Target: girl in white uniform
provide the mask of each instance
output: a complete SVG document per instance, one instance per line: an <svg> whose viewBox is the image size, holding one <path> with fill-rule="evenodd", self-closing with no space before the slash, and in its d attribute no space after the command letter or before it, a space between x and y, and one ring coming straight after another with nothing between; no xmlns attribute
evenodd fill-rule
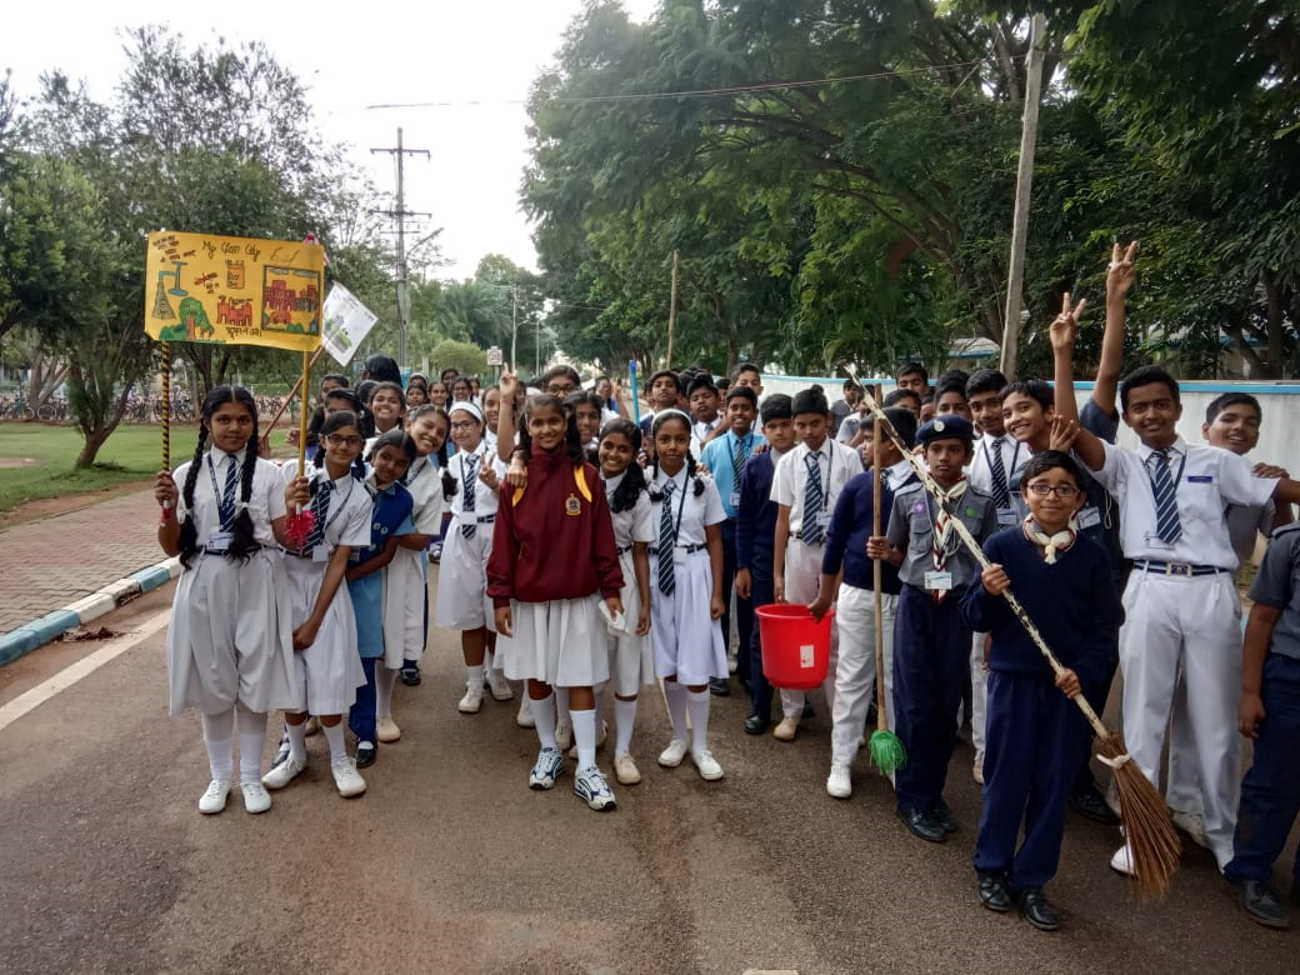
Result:
<svg viewBox="0 0 1300 975"><path fill-rule="evenodd" d="M607 423L601 433L598 450L624 583L620 594L624 609L624 628L609 635L610 674L615 696L616 742L613 763L615 775L621 785L636 785L642 778L629 752L636 712L640 687L655 684L654 656L649 637L651 602L648 546L656 540L651 503L643 471L636 460L641 448L641 433L636 424L619 417Z"/></svg>
<svg viewBox="0 0 1300 975"><path fill-rule="evenodd" d="M268 710L298 706L290 622L277 607L276 594L281 585L279 543L286 538L288 500L278 467L256 457L257 413L253 396L243 387L219 386L210 391L203 404L199 436L193 460L157 477L155 496L164 508L157 538L165 554L179 556L184 567L175 594L167 644L170 713L175 716L192 707L200 712L212 779L198 804L202 814L221 812L232 785L235 712L239 710L240 784L246 810L256 814L270 809L270 797L261 783L261 756ZM213 447L204 452L209 436Z"/></svg>
<svg viewBox="0 0 1300 975"><path fill-rule="evenodd" d="M290 748L288 755L262 778L264 786L273 790L285 787L307 766L306 724L309 714L317 716L330 749L332 776L341 795L348 796L364 792L364 784L346 750L342 717L354 703L357 688L367 683L358 653L356 623L348 588L343 584L351 550L370 544L370 498L353 468L363 443L358 417L349 412L335 412L325 422L320 433L324 462L307 476L294 477L298 465L292 464L283 471L295 504L314 513L313 527L302 549L286 547L283 565L284 584L278 587L282 612L290 618L293 634L297 705L285 715Z"/></svg>
<svg viewBox="0 0 1300 975"><path fill-rule="evenodd" d="M499 476L504 475L504 466L484 441L485 418L477 405L461 401L451 406L451 437L458 451L450 460L448 470L454 486L449 510L453 516L444 544L434 618L440 627L459 630L467 673L466 692L457 705L460 713L471 714L480 711L486 681L496 701L511 700L514 694L500 669L493 667L496 636L493 608L486 595L486 566L492 550L493 527L498 507Z"/></svg>
<svg viewBox="0 0 1300 975"><path fill-rule="evenodd" d="M401 428L406 408L405 394L400 385L393 382L380 382L373 389L369 406L374 425L374 434L364 443L363 457L369 456L378 437L389 430Z"/></svg>
<svg viewBox="0 0 1300 975"><path fill-rule="evenodd" d="M713 480L700 476L689 448L692 436L691 419L681 410L669 409L658 412L651 427L656 456L650 492L656 537L651 568L652 602L652 637L657 675L663 679L675 737L657 759L663 767L677 767L689 751L700 776L707 780L721 779L724 771L708 750L709 679L729 675L719 620L726 608L721 590L723 556L720 526L726 515ZM688 746L686 716L691 716L691 741Z"/></svg>

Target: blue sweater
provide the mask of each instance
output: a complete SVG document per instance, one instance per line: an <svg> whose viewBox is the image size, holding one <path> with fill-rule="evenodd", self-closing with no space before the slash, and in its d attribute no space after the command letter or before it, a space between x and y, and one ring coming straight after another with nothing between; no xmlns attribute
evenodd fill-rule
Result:
<svg viewBox="0 0 1300 975"><path fill-rule="evenodd" d="M1039 548L1016 526L996 533L983 544L989 561L1002 565L1011 583L1011 588L1062 665L1074 669L1087 690L1097 689L1116 664L1116 634L1125 617L1105 550L1082 535L1050 565L1045 562ZM1048 663L1002 596L991 596L977 580L964 594L961 607L964 620L974 631L992 633L989 666L994 671L1052 676Z"/></svg>
<svg viewBox="0 0 1300 975"><path fill-rule="evenodd" d="M866 548L873 526L873 473L869 471L855 476L847 482L837 501L828 530L822 565L822 574L833 575L843 566L843 582L861 589L874 589L873 560L867 557ZM882 565L882 589L884 593L896 595L901 591L898 568L886 561ZM889 488L887 478L882 487L881 535L886 531L895 493ZM906 484L916 476L911 475Z"/></svg>
<svg viewBox="0 0 1300 975"><path fill-rule="evenodd" d="M747 569L763 578L771 578L773 570L775 530L779 506L770 497L775 466L770 449L748 459L742 472L740 488L740 498L736 522L737 569Z"/></svg>

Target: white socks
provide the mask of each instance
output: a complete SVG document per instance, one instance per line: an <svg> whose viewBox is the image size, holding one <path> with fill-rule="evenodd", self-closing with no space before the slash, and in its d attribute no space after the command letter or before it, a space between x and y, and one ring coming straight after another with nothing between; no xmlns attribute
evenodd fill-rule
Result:
<svg viewBox="0 0 1300 975"><path fill-rule="evenodd" d="M580 771L595 766L596 738L596 709L587 710L571 710L570 715L572 722L574 738L578 751L578 767Z"/></svg>
<svg viewBox="0 0 1300 975"><path fill-rule="evenodd" d="M556 704L556 695L552 693L541 699L530 698L529 704L535 723L535 728L542 748L555 748Z"/></svg>
<svg viewBox="0 0 1300 975"><path fill-rule="evenodd" d="M690 713L692 728L692 751L697 754L707 751L707 737L710 702L710 695L708 690L703 690L696 692L687 692L687 707Z"/></svg>
<svg viewBox="0 0 1300 975"><path fill-rule="evenodd" d="M687 691L677 680L664 680L664 687L675 740L687 741L688 731L686 723L687 701Z"/></svg>
<svg viewBox="0 0 1300 975"><path fill-rule="evenodd" d="M210 772L213 779L220 779L228 781L233 778L233 748L234 712L233 708L217 715L201 714L202 729L210 766Z"/></svg>
<svg viewBox="0 0 1300 975"><path fill-rule="evenodd" d="M467 688L481 690L484 684L485 667L482 664L477 666L467 666Z"/></svg>
<svg viewBox="0 0 1300 975"><path fill-rule="evenodd" d="M293 761L305 761L307 756L305 740L306 736L306 727L309 719L305 719L297 725L286 723L286 730L290 745L290 756Z"/></svg>
<svg viewBox="0 0 1300 975"><path fill-rule="evenodd" d="M637 711L637 700L623 700L616 697L614 702L616 733L616 743L614 752L615 756L628 754Z"/></svg>
<svg viewBox="0 0 1300 975"><path fill-rule="evenodd" d="M238 718L240 747L240 783L261 782L261 760L267 725L267 713L255 713L241 710Z"/></svg>
<svg viewBox="0 0 1300 975"><path fill-rule="evenodd" d="M377 693L376 706L377 718L391 718L392 712L392 695L398 673L398 669L389 669L379 661L376 667L376 675Z"/></svg>
<svg viewBox="0 0 1300 975"><path fill-rule="evenodd" d="M348 758L344 734L344 724L342 720L331 727L321 724L321 729L328 743L332 765L340 763Z"/></svg>

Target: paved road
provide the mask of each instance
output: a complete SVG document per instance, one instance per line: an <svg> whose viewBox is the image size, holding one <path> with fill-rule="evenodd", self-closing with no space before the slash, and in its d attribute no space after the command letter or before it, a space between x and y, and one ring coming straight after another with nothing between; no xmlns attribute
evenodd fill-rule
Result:
<svg viewBox="0 0 1300 975"><path fill-rule="evenodd" d="M1204 851L1193 849L1167 903L1140 906L1106 866L1115 832L1071 818L1062 872L1050 891L1068 913L1068 931L1039 934L1013 916L993 916L976 905L969 862L977 800L964 745L955 760L950 798L964 829L940 848L909 837L893 817L889 786L859 768L857 795L846 803L822 792L828 741L824 715L793 746L741 734L744 704L737 696L716 706L716 753L728 773L723 783L705 784L687 767L665 772L653 764L667 727L661 704L653 697L633 750L646 776L641 786L619 791L620 810L604 816L590 812L571 794L569 776L552 793L532 793L524 785L536 738L513 725L514 704L487 703L478 717L457 714L461 675L450 634L436 633L423 687L398 689L403 741L383 749L364 798L344 802L331 789L322 738L309 739L312 765L263 817L245 815L236 796L220 817L201 817L193 807L208 778L196 719L165 716L163 631L122 641L124 653L4 728L4 704L96 649L94 644L55 644L0 672L0 972L221 972L265 968L279 972L742 972L748 969L796 969L800 972L1064 972L1295 973L1300 934L1265 932L1240 916ZM164 588L106 619L119 632L156 624L171 594Z"/></svg>

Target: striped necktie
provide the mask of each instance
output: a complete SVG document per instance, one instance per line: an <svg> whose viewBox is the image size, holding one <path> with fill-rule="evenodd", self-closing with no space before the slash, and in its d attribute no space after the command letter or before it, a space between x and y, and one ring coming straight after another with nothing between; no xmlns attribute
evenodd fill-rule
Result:
<svg viewBox="0 0 1300 975"><path fill-rule="evenodd" d="M308 553L323 542L326 525L326 520L329 512L331 495L334 488L333 480L325 479L319 483L315 496L312 501L313 523L303 551Z"/></svg>
<svg viewBox="0 0 1300 975"><path fill-rule="evenodd" d="M461 526L462 536L467 540L475 537L477 529L476 521L473 515L476 503L476 472L479 459L479 454L470 454L462 460L463 470L463 481L464 501L463 510L466 516Z"/></svg>
<svg viewBox="0 0 1300 975"><path fill-rule="evenodd" d="M1002 448L1005 438L1001 437L994 439L992 446L991 473L992 487L992 495L996 509L1004 509L1011 507L1011 501L1002 453Z"/></svg>
<svg viewBox="0 0 1300 975"><path fill-rule="evenodd" d="M220 522L222 531L228 531L232 528L236 512L236 489L239 478L239 468L238 459L235 454L225 454L226 471L223 495L218 501Z"/></svg>
<svg viewBox="0 0 1300 975"><path fill-rule="evenodd" d="M659 536L657 551L657 579L659 591L664 595L672 595L675 590L674 561L674 549L676 541L673 521L671 500L676 486L669 480L663 487Z"/></svg>
<svg viewBox="0 0 1300 975"><path fill-rule="evenodd" d="M1176 503L1176 487L1169 469L1169 450L1153 450L1147 461L1148 471L1152 486L1157 522L1157 535L1163 542L1173 545L1181 538L1182 530Z"/></svg>
<svg viewBox="0 0 1300 975"><path fill-rule="evenodd" d="M748 442L750 437L742 438L736 437L732 461L735 490L739 490L739 485L743 468L750 452Z"/></svg>
<svg viewBox="0 0 1300 975"><path fill-rule="evenodd" d="M807 472L802 523L800 536L803 542L809 545L818 545L824 541L824 530L820 518L824 497L819 461L819 453L811 452L805 456Z"/></svg>

